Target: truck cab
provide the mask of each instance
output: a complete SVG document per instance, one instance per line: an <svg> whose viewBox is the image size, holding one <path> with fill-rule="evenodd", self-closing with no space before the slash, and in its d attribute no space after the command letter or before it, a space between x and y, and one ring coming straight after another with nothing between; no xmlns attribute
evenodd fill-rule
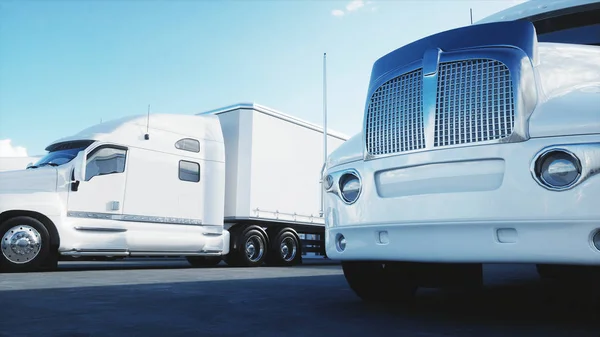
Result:
<svg viewBox="0 0 600 337"><path fill-rule="evenodd" d="M535 263L541 277L569 279L581 274L588 281L599 275L600 262L600 109L600 1L545 1L531 0L491 16L473 25L434 34L399 48L381 57L373 66L365 104L363 130L330 154L324 177L325 185L326 252L329 258L341 261L346 279L351 289L363 300L409 303L419 287L442 287L456 285L481 285L483 263Z"/></svg>
<svg viewBox="0 0 600 337"><path fill-rule="evenodd" d="M46 147L48 153L26 169L0 172L0 269L7 271L35 270L55 267L61 256L186 256L192 264L200 265L218 261L228 252L229 234L223 227L225 160L224 143L218 118L214 116L156 115L128 117L92 126L76 134L53 142Z"/></svg>

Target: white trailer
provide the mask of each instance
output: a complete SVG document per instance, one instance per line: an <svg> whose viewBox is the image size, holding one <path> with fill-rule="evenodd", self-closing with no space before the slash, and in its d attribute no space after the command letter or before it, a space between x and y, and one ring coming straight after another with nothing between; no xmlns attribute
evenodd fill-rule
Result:
<svg viewBox="0 0 600 337"><path fill-rule="evenodd" d="M301 262L303 252L316 242L323 252L324 221L322 217L321 175L323 167L323 128L255 104L239 104L225 108L194 115L157 114L129 117L95 125L76 134L53 142L46 149L48 153L28 169L0 173L0 271L52 270L62 258L70 257L185 256L192 266L215 265L223 259L232 266L258 266L264 263L276 265L293 265ZM334 150L348 137L328 130L328 148ZM318 234L318 240L302 240L303 234Z"/></svg>
<svg viewBox="0 0 600 337"><path fill-rule="evenodd" d="M238 104L202 113L199 116L216 115L219 119L225 143L226 167L224 220L226 229L231 233L230 253L225 257L227 263L233 265L260 265L263 259L272 264L292 264L301 261L301 252L324 254L324 219L322 215L322 190L320 181L323 167L323 128L256 104ZM348 139L345 135L328 130L328 154ZM300 241L304 242L304 248L299 245ZM255 250L254 256L250 250Z"/></svg>

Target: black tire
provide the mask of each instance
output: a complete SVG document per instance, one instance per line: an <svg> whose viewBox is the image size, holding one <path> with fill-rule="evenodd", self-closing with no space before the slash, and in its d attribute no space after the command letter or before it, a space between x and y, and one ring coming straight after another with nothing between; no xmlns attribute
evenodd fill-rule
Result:
<svg viewBox="0 0 600 337"><path fill-rule="evenodd" d="M344 261L342 264L344 275L350 287L355 293L359 297L365 302L392 303L403 305L408 305L413 303L416 292L418 288L411 271L401 263L385 263L356 261L348 262Z"/></svg>
<svg viewBox="0 0 600 337"><path fill-rule="evenodd" d="M268 238L260 228L256 226L251 226L238 230L231 231L231 240L230 251L225 258L226 263L231 266L242 267L256 267L260 266L264 263L268 253ZM250 250L249 245L253 246L254 248Z"/></svg>
<svg viewBox="0 0 600 337"><path fill-rule="evenodd" d="M301 263L302 259L301 245L299 239L293 230L289 228L282 228L280 229L275 229L268 232L270 240L270 245L266 261L267 264L273 266L293 266Z"/></svg>
<svg viewBox="0 0 600 337"><path fill-rule="evenodd" d="M7 272L25 272L56 268L58 259L57 252L54 252L50 245L50 235L44 224L36 219L25 216L19 216L7 220L0 225L0 249L2 252L0 255L0 270ZM27 246L21 247L10 246L10 241L14 242L17 241L22 244L27 244Z"/></svg>
<svg viewBox="0 0 600 337"><path fill-rule="evenodd" d="M222 259L221 256L186 256L187 261L189 262L191 266L196 267L211 267L216 266L220 263Z"/></svg>

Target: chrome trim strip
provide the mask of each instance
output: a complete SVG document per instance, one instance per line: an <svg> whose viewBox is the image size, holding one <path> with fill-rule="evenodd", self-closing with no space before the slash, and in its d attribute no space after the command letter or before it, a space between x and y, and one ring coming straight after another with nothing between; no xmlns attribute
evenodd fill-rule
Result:
<svg viewBox="0 0 600 337"><path fill-rule="evenodd" d="M67 256L99 256L97 255L106 256L128 256L129 252L125 249L113 249L115 250L107 249L96 249L92 250L86 249L73 249L71 250L58 252L62 255Z"/></svg>
<svg viewBox="0 0 600 337"><path fill-rule="evenodd" d="M100 249L73 249L71 250L58 252L64 256L220 256L222 251L216 250L188 251L172 251L162 252L130 251L126 249L118 249L112 250L108 249L104 250Z"/></svg>
<svg viewBox="0 0 600 337"><path fill-rule="evenodd" d="M165 217L147 216L124 214L124 215L107 213L89 212L79 212L71 211L67 213L67 217L82 218L88 218L104 220L122 221L131 222L158 223L173 225L184 225L207 226L220 226L218 225L206 225L202 224L202 220L185 218Z"/></svg>
<svg viewBox="0 0 600 337"><path fill-rule="evenodd" d="M432 51L427 51L424 55L423 62L424 76L422 82L422 109L423 127L425 146L421 149L415 151L425 151L433 149L435 130L436 108L436 101L438 89L439 65L442 59L442 52L439 48ZM428 71L429 75L425 75L425 69L432 69ZM435 52L435 58L431 55ZM396 155L405 152L403 152L396 153Z"/></svg>
<svg viewBox="0 0 600 337"><path fill-rule="evenodd" d="M436 74L439 68L440 58L442 51L440 48L432 48L434 49L429 49L424 52L422 64L423 72L423 76L427 77L432 76Z"/></svg>
<svg viewBox="0 0 600 337"><path fill-rule="evenodd" d="M596 174L600 174L600 142L595 143L589 143L567 144L555 145L546 147L541 150L535 155L530 164L530 172L534 180L542 187L549 190L558 192L570 190L579 185ZM538 159L551 151L562 151L578 159L581 171L577 181L563 188L553 188L543 183L538 176L536 167Z"/></svg>
<svg viewBox="0 0 600 337"><path fill-rule="evenodd" d="M173 251L163 252L159 251L155 252L147 251L149 252L143 251L132 251L128 254L131 256L218 256L222 255L220 250L204 250L200 251Z"/></svg>
<svg viewBox="0 0 600 337"><path fill-rule="evenodd" d="M76 226L78 227L74 227L74 229L82 231L89 231L108 232L126 232L127 230L128 229L119 228L115 228L95 227L84 227Z"/></svg>
<svg viewBox="0 0 600 337"><path fill-rule="evenodd" d="M223 234L222 232L218 233L208 232L203 232L202 235L207 236L222 236Z"/></svg>

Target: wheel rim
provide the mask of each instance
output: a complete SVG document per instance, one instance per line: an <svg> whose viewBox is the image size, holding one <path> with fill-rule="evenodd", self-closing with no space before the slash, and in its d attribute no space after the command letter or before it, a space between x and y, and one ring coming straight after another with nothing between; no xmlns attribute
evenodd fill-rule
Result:
<svg viewBox="0 0 600 337"><path fill-rule="evenodd" d="M2 242L1 247L3 255L9 262L16 264L24 264L34 259L39 254L41 247L41 241L42 241L40 233L33 227L25 225L21 225L10 228L2 238Z"/></svg>
<svg viewBox="0 0 600 337"><path fill-rule="evenodd" d="M264 244L262 239L257 235L251 235L246 242L246 255L248 259L252 262L256 262L260 260L264 253Z"/></svg>
<svg viewBox="0 0 600 337"><path fill-rule="evenodd" d="M296 243L294 239L290 237L286 237L281 243L280 247L280 251L281 257L284 261L288 262L293 260L295 257L297 252L297 248Z"/></svg>

